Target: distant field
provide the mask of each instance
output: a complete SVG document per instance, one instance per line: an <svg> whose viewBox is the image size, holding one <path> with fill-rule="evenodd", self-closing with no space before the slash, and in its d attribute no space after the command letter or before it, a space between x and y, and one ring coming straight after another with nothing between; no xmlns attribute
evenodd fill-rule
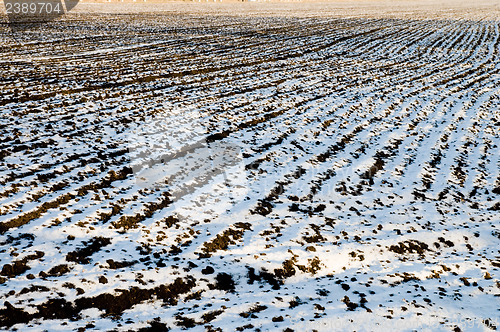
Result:
<svg viewBox="0 0 500 332"><path fill-rule="evenodd" d="M464 0L444 0L440 1L430 0L413 1L403 0L366 0L298 1L268 1L242 2L237 0L209 1L178 1L156 0L138 1L127 0L123 2L115 0L110 2L99 0L82 0L72 12L77 13L125 13L164 12L188 15L198 14L207 15L254 16L278 16L301 17L315 16L324 17L391 17L415 19L472 19L476 20L487 19L497 20L500 15L500 5L499 1L483 0L477 0L473 2ZM0 5L0 10L4 12L4 7Z"/></svg>
<svg viewBox="0 0 500 332"><path fill-rule="evenodd" d="M326 3L214 3L110 4L80 3L71 13L53 22L12 31L7 23L0 26L0 328L21 330L103 330L284 331L355 331L406 330L458 331L498 329L500 285L500 173L500 11L498 2L423 2L337 1Z"/></svg>

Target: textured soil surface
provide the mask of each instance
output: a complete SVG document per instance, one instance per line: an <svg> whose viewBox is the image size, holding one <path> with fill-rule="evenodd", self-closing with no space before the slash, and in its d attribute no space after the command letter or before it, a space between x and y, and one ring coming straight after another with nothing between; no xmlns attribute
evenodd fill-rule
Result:
<svg viewBox="0 0 500 332"><path fill-rule="evenodd" d="M382 330L487 331L500 329L500 19L498 3L483 1L471 8L467 3L391 2L378 1L292 4L128 4L122 5L82 4L58 21L13 31L5 24L0 27L0 323L0 329L18 330L251 331L377 331Z"/></svg>

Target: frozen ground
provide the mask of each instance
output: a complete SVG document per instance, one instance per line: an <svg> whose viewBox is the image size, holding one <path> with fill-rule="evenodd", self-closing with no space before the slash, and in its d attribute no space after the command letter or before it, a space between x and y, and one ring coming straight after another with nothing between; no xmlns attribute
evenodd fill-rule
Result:
<svg viewBox="0 0 500 332"><path fill-rule="evenodd" d="M500 22L497 2L477 2L473 8L462 2L431 3L383 2L308 4L195 4L115 5L82 4L63 20L12 34L4 24L0 39L0 328L16 330L163 330L378 331L382 330L485 331L500 329L500 231L499 227L500 191Z"/></svg>

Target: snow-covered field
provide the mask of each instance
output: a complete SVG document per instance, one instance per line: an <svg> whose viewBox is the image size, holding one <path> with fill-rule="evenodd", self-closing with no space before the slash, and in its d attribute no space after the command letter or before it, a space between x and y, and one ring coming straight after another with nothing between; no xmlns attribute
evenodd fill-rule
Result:
<svg viewBox="0 0 500 332"><path fill-rule="evenodd" d="M70 330L311 331L487 331L500 329L500 18L498 2L454 3L411 7L408 2L372 2L317 4L228 4L115 5L83 4L59 21L12 34L4 24L0 39L0 328L15 330Z"/></svg>

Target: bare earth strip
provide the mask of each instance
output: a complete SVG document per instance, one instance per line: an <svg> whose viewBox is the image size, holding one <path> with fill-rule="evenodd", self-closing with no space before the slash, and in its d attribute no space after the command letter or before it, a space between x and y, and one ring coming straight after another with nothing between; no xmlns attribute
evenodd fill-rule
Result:
<svg viewBox="0 0 500 332"><path fill-rule="evenodd" d="M162 330L378 331L383 330L484 331L500 329L500 172L500 3L493 1L384 1L338 1L330 2L202 3L188 2L109 3L83 2L62 19L14 32L3 23L0 38L0 328L22 330Z"/></svg>

